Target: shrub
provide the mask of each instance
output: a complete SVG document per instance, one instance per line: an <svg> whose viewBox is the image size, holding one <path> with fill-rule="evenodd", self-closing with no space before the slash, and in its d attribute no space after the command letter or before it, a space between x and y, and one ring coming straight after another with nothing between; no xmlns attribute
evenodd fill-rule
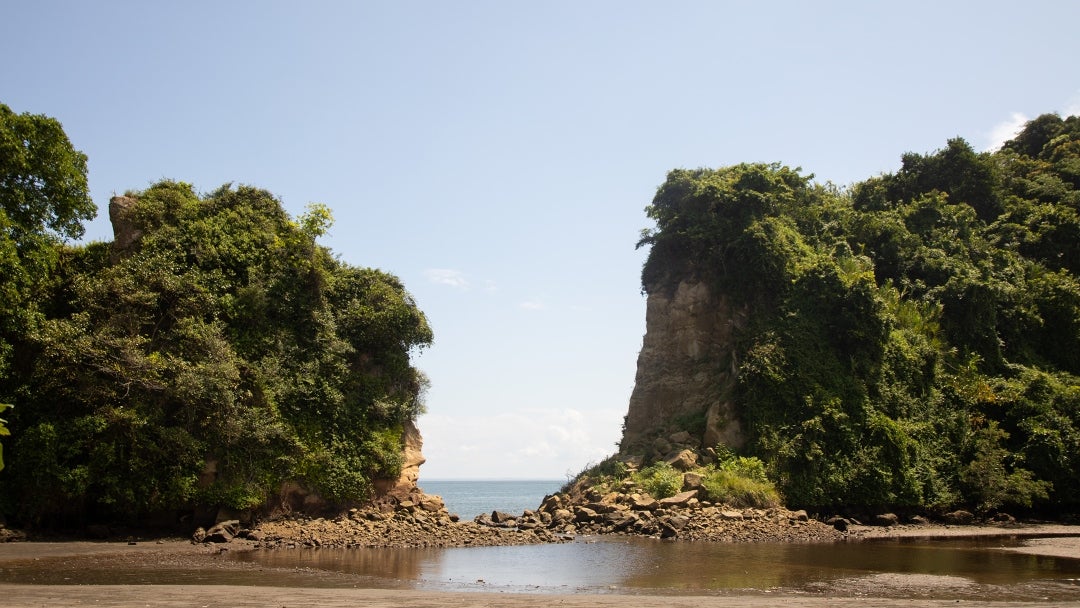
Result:
<svg viewBox="0 0 1080 608"><path fill-rule="evenodd" d="M673 496L679 492L683 485L683 474L666 462L658 462L633 475L632 480L655 498L660 499Z"/></svg>

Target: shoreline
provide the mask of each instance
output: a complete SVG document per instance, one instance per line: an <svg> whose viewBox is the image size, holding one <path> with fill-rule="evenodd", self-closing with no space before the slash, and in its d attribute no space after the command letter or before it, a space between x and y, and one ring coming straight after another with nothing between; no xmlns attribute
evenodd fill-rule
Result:
<svg viewBox="0 0 1080 608"><path fill-rule="evenodd" d="M171 608L183 606L354 606L360 604L374 608L472 606L535 608L555 605L567 608L640 606L644 608L727 608L735 605L756 608L777 605L807 608L873 606L892 608L917 603L922 606L980 606L1006 608L1055 605L1080 607L1080 599L1060 598L1053 600L1010 597L991 600L967 595L961 601L949 594L962 579L958 577L885 573L871 574L849 586L811 592L794 589L751 589L683 591L676 589L593 589L570 592L517 593L499 589L427 590L407 587L400 581L373 582L305 568L275 571L220 557L224 553L219 545L197 544L176 537L135 541L26 541L0 544L0 590L5 606L90 605L106 607L138 605ZM883 527L853 526L847 539L824 544L913 540L945 540L1011 538L1029 539L1021 545L991 549L1080 561L1080 526L1059 524L1023 524L1007 527L992 525L952 526L932 524ZM64 584L54 572L39 583L5 579L4 570L41 560L76 569L88 564L109 564L105 580L79 584ZM148 583L130 575L146 565L172 568L193 578L191 584ZM230 553L257 550L255 543L238 542L226 551Z"/></svg>
<svg viewBox="0 0 1080 608"><path fill-rule="evenodd" d="M720 595L654 595L576 594L570 595L411 591L375 589L313 589L290 587L275 587L159 585L154 586L110 585L68 587L57 585L11 585L0 583L7 608L35 608L45 605L91 605L104 608L117 608L135 605L168 608L220 605L245 607L282 606L316 606L330 608L351 608L361 605L371 608L397 608L404 605L414 608L445 608L457 606L483 606L489 608L624 608L629 605L644 608L766 608L778 605L794 608L864 608L870 605L883 608L911 607L915 601L920 606L934 607L1023 608L1053 606L1080 606L1080 601L1053 602L1033 600L1016 601L888 598L869 596L842 597L768 593Z"/></svg>

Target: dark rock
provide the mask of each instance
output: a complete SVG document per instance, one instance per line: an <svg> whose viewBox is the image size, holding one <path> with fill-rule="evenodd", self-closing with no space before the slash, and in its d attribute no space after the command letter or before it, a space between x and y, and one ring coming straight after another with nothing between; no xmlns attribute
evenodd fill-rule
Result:
<svg viewBox="0 0 1080 608"><path fill-rule="evenodd" d="M953 512L945 514L943 518L947 524L958 525L970 525L974 520L974 515L968 511L962 510L958 510Z"/></svg>
<svg viewBox="0 0 1080 608"><path fill-rule="evenodd" d="M842 532L847 531L849 526L849 522L847 519L840 517L833 517L826 521L826 523L833 526L837 530Z"/></svg>
<svg viewBox="0 0 1080 608"><path fill-rule="evenodd" d="M899 524L899 520L898 516L892 513L883 513L875 516L873 521L874 525L882 527L891 527Z"/></svg>
<svg viewBox="0 0 1080 608"><path fill-rule="evenodd" d="M704 479L702 475L695 473L688 473L683 473L683 485L682 489L685 491L694 490L698 490L702 488Z"/></svg>
<svg viewBox="0 0 1080 608"><path fill-rule="evenodd" d="M791 513L791 519L794 519L796 521L802 521L804 522L809 520L809 516L805 510L798 510Z"/></svg>
<svg viewBox="0 0 1080 608"><path fill-rule="evenodd" d="M513 515L498 511L492 511L491 516L491 522L498 524L508 524L512 522L518 518Z"/></svg>
<svg viewBox="0 0 1080 608"><path fill-rule="evenodd" d="M597 513L588 507L578 506L574 510L574 521L579 523L596 521L597 517Z"/></svg>

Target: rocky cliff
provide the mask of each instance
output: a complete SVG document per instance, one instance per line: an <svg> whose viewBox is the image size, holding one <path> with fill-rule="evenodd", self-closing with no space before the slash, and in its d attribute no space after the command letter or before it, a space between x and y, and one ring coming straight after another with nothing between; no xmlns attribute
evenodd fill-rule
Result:
<svg viewBox="0 0 1080 608"><path fill-rule="evenodd" d="M646 332L638 359L635 387L631 396L620 448L621 456L639 456L648 461L674 457L682 448L709 449L719 444L739 448L744 440L732 395L736 379L735 332L746 325L747 311L733 306L725 296L715 293L703 282L685 280L672 289L649 289L646 314Z"/></svg>

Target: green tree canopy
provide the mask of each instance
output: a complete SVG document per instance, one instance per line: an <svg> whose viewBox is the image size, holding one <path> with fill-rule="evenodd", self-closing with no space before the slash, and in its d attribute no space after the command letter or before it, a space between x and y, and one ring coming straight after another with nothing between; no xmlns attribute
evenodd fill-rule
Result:
<svg viewBox="0 0 1080 608"><path fill-rule="evenodd" d="M273 196L258 188L226 186L199 196L188 183L166 181L127 195L122 216L140 236L124 249L116 243L67 248L48 299L56 304L21 353L34 361L13 387L25 397L12 420L17 432L2 484L5 510L24 518L125 517L199 507L261 508L290 480L341 504L370 498L373 479L400 472L402 425L420 411L426 379L410 363L410 353L431 343L432 334L423 314L396 277L380 271L347 265L314 241L332 221L327 208L314 204L303 217L292 219Z"/></svg>
<svg viewBox="0 0 1080 608"><path fill-rule="evenodd" d="M845 191L814 185L795 168L759 164L671 172L645 213L657 223L638 243L652 247L641 277L645 291L671 290L682 280L700 280L752 311L751 322L737 334L738 385L736 399L749 440L747 452L762 459L790 502L810 506L972 507L986 511L1003 506L1076 507L1080 502L1080 470L1073 455L1080 453L1080 222L1080 120L1049 115L1036 119L998 152L978 154L962 139L949 140L944 149L928 154L904 154L899 171L867 180Z"/></svg>

